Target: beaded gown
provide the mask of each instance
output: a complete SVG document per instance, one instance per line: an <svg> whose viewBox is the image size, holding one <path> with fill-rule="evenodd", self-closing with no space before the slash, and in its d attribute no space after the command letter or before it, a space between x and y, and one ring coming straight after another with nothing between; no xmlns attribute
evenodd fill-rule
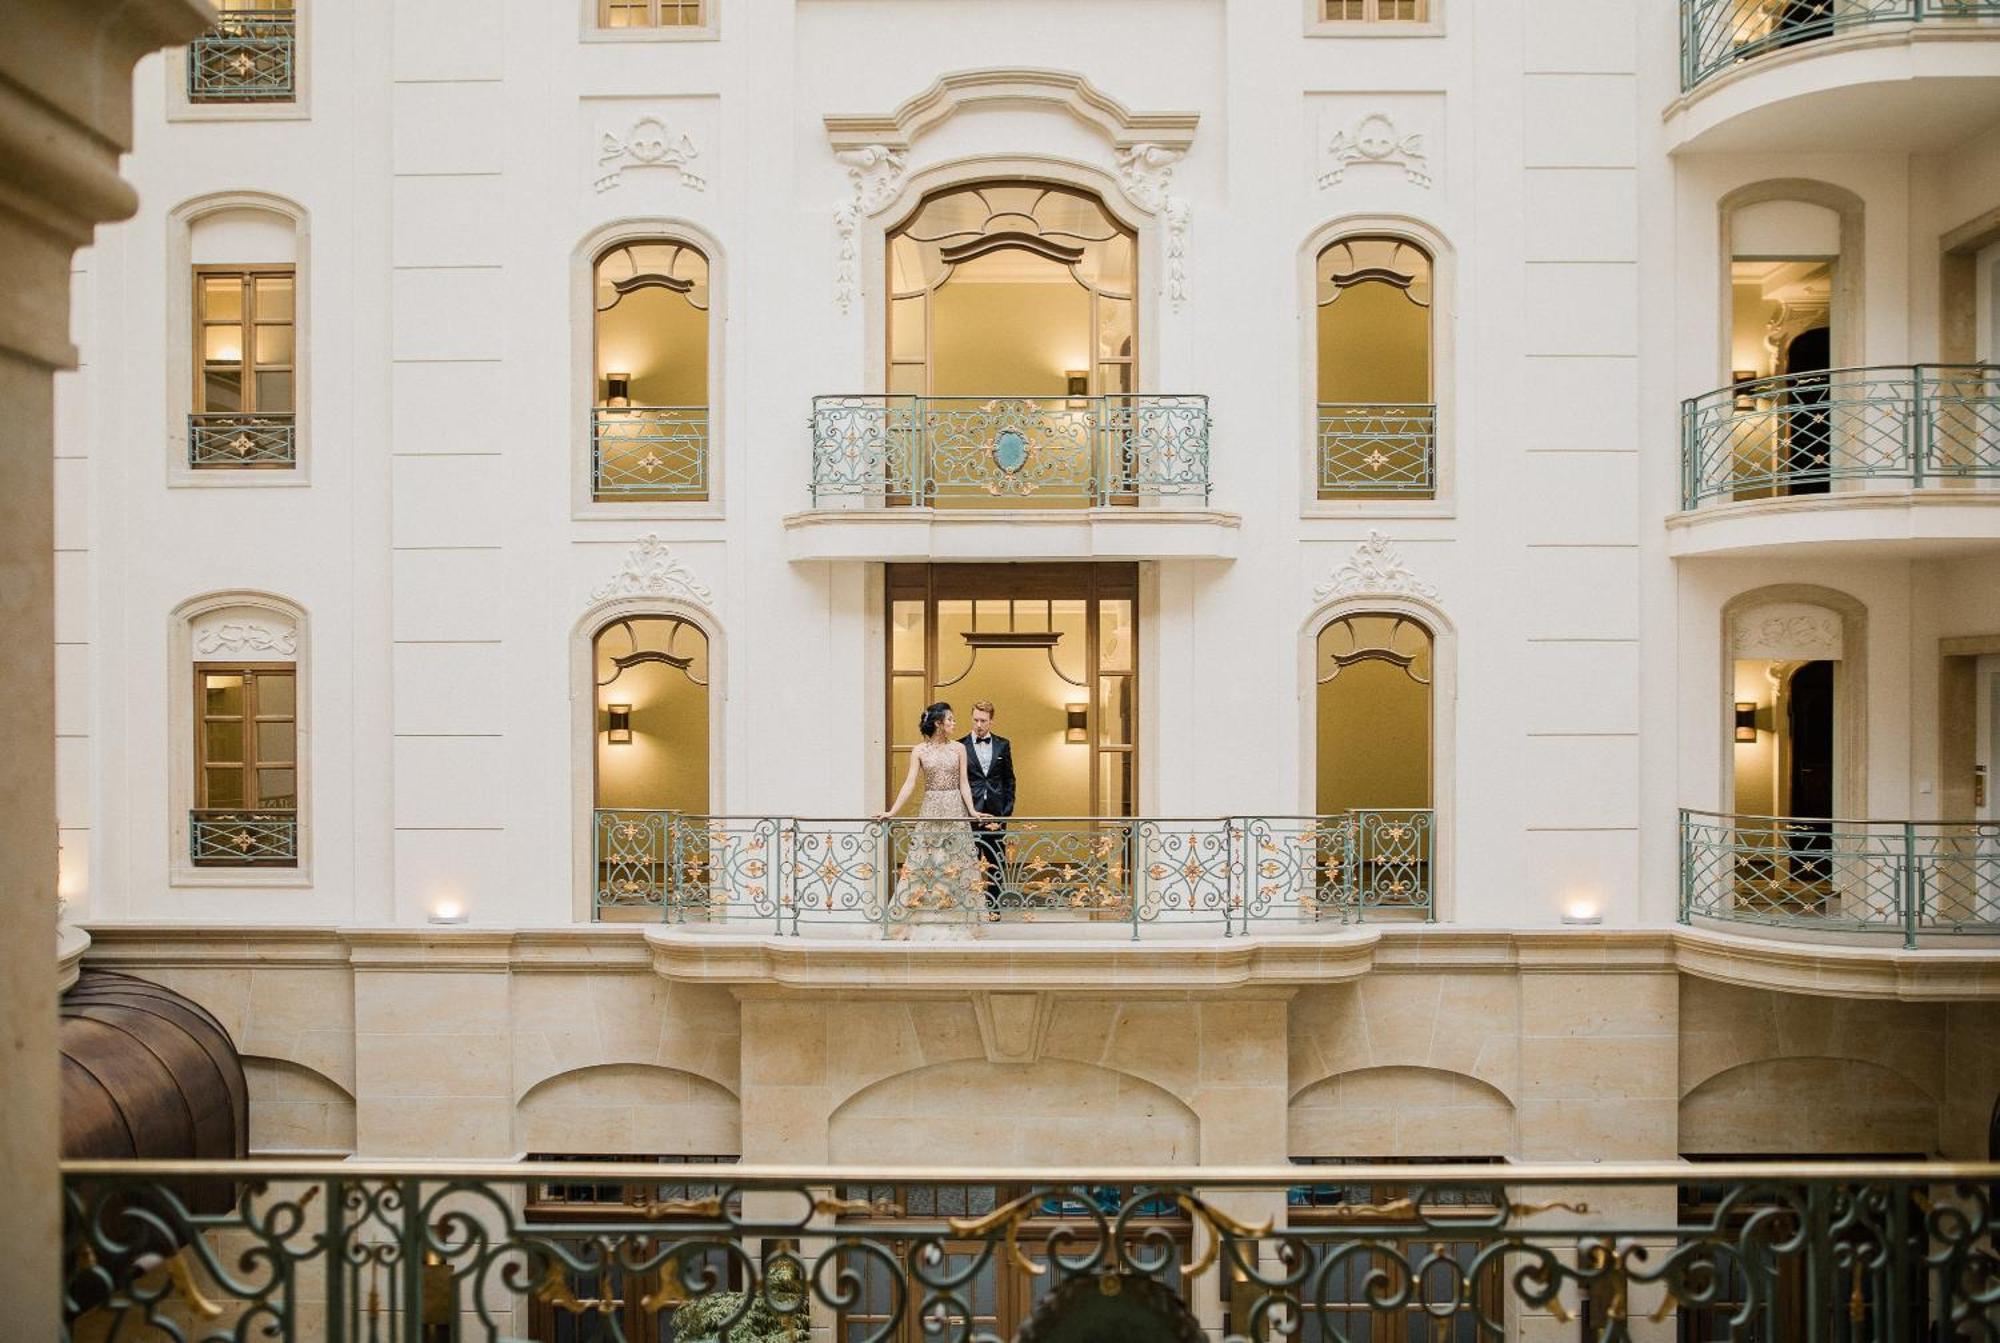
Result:
<svg viewBox="0 0 2000 1343"><path fill-rule="evenodd" d="M984 923L986 886L970 821L960 790L964 748L956 742L926 743L914 747L924 786L916 823L909 828L908 848L899 872L892 900L893 936L963 935Z"/></svg>

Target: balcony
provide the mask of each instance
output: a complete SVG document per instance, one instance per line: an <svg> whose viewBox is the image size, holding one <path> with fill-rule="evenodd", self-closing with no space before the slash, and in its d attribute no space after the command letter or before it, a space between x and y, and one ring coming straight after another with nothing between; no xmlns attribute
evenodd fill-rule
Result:
<svg viewBox="0 0 2000 1343"><path fill-rule="evenodd" d="M255 809L196 809L189 812L190 860L195 867L293 867L297 865L299 831L297 811L292 809L263 808Z"/></svg>
<svg viewBox="0 0 2000 1343"><path fill-rule="evenodd" d="M1937 1163L1661 1162L1554 1165L1343 1163L1333 1166L1028 1169L987 1165L973 1142L949 1171L853 1165L812 1169L610 1160L504 1164L342 1161L64 1162L64 1336L134 1338L196 1319L198 1336L352 1343L467 1338L1122 1338L1416 1338L1518 1338L1729 1338L1732 1316L1785 1324L1764 1337L1804 1340L1953 1338L1990 1317L1996 1260L1987 1205L1999 1167ZM1656 1325L1630 1333L1627 1306Z"/></svg>
<svg viewBox="0 0 2000 1343"><path fill-rule="evenodd" d="M813 509L787 518L791 559L902 559L1233 558L1236 518L1210 511L1210 420L1205 396L1128 394L1045 397L930 397L873 394L815 397L811 416Z"/></svg>
<svg viewBox="0 0 2000 1343"><path fill-rule="evenodd" d="M1779 548L1923 555L1996 545L1995 506L2000 504L2000 365L1920 365L1849 369L1775 376L1738 383L1682 403L1682 513L1670 520L1674 554L1743 554Z"/></svg>
<svg viewBox="0 0 2000 1343"><path fill-rule="evenodd" d="M1719 814L1684 809L1681 813L1681 923L1710 920L1806 933L1873 934L1900 937L1905 948L1916 948L1921 938L2000 934L2000 822L1936 822L1803 819Z"/></svg>
<svg viewBox="0 0 2000 1343"><path fill-rule="evenodd" d="M187 99L195 104L291 102L295 97L295 11L287 9L239 9L220 12L210 32L189 44L187 62Z"/></svg>
<svg viewBox="0 0 2000 1343"><path fill-rule="evenodd" d="M1988 41L2000 35L2000 0L1681 0L1681 98L1667 110L1669 149L1723 152L1861 149L1924 152L1943 150L1963 136L1965 126L1986 124L2000 109L2000 79Z"/></svg>
<svg viewBox="0 0 2000 1343"><path fill-rule="evenodd" d="M220 413L195 413L188 416L188 450L190 467L198 470L291 469L298 465L294 417L289 412L261 414Z"/></svg>
<svg viewBox="0 0 2000 1343"><path fill-rule="evenodd" d="M591 428L593 497L602 502L704 501L709 497L708 442L709 414L706 407L609 406L592 410Z"/></svg>
<svg viewBox="0 0 2000 1343"><path fill-rule="evenodd" d="M1432 499L1437 489L1436 444L1437 407L1429 404L1319 404L1318 409L1318 491L1323 499L1345 498Z"/></svg>
<svg viewBox="0 0 2000 1343"><path fill-rule="evenodd" d="M637 918L783 937L871 937L907 935L915 924L955 921L977 931L988 913L1012 935L1239 936L1293 932L1386 919L1434 921L1435 817L1429 810L1367 810L1326 817L1183 819L1141 818L1011 818L1005 831L967 855L975 870L961 873L926 856L920 821L697 816L661 811L600 810L594 814L594 914L598 921Z"/></svg>

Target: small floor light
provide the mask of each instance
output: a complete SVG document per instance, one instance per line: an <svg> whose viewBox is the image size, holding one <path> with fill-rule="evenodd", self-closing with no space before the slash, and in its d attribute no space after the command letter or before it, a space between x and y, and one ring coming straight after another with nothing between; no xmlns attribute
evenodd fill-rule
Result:
<svg viewBox="0 0 2000 1343"><path fill-rule="evenodd" d="M429 915L429 922L442 925L460 925L467 922L467 913L463 903L453 899L446 899L436 902Z"/></svg>
<svg viewBox="0 0 2000 1343"><path fill-rule="evenodd" d="M1087 703L1069 703L1065 705L1066 719L1065 741L1071 744L1082 744L1087 742Z"/></svg>
<svg viewBox="0 0 2000 1343"><path fill-rule="evenodd" d="M627 704L608 704L606 708L607 717L606 740L608 744L631 744L633 740L631 721L631 706Z"/></svg>
<svg viewBox="0 0 2000 1343"><path fill-rule="evenodd" d="M1566 903L1561 921L1566 925L1597 925L1602 923L1602 911L1600 906L1595 900L1587 898L1576 898Z"/></svg>
<svg viewBox="0 0 2000 1343"><path fill-rule="evenodd" d="M1739 744L1754 744L1757 740L1756 712L1757 708L1756 702L1742 701L1735 701L1734 706L1734 741Z"/></svg>

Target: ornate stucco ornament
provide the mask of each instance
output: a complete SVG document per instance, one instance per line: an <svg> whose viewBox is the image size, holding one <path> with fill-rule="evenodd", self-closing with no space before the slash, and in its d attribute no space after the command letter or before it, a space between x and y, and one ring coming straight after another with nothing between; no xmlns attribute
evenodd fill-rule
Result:
<svg viewBox="0 0 2000 1343"><path fill-rule="evenodd" d="M1187 236L1191 212L1187 200L1171 193L1173 170L1186 153L1184 149L1152 142L1141 142L1115 149L1119 179L1125 194L1136 203L1160 216L1165 224L1166 294L1177 310L1185 303L1188 292L1185 268Z"/></svg>
<svg viewBox="0 0 2000 1343"><path fill-rule="evenodd" d="M1318 602L1364 594L1417 597L1434 600L1438 595L1436 587L1420 579L1408 568L1394 544L1379 531L1371 530L1365 540L1357 544L1350 558L1314 591L1314 600Z"/></svg>
<svg viewBox="0 0 2000 1343"><path fill-rule="evenodd" d="M599 193L618 187L626 169L647 168L671 168L678 172L681 184L694 191L704 191L708 181L694 166L701 153L687 132L676 133L658 116L646 115L637 118L623 134L607 131L601 138L598 159L599 169L607 169L593 184Z"/></svg>
<svg viewBox="0 0 2000 1343"><path fill-rule="evenodd" d="M906 166L906 152L880 143L835 151L835 159L845 167L850 181L850 195L835 211L837 246L834 300L842 313L848 312L859 291L859 253L857 237L860 218L886 206L900 190Z"/></svg>
<svg viewBox="0 0 2000 1343"><path fill-rule="evenodd" d="M264 655L296 656L297 630L290 626L272 626L250 621L226 621L219 624L197 628L193 641L193 651L202 657Z"/></svg>
<svg viewBox="0 0 2000 1343"><path fill-rule="evenodd" d="M698 580L692 571L657 534L649 534L636 543L627 554L622 568L607 582L590 593L592 603L628 597L681 598L703 606L713 606L713 590Z"/></svg>
<svg viewBox="0 0 2000 1343"><path fill-rule="evenodd" d="M1743 612L1734 619L1731 634L1732 653L1739 659L1769 659L1777 661L1817 660L1840 660L1844 650L1844 627L1839 613L1804 603L1781 603L1759 606Z"/></svg>
<svg viewBox="0 0 2000 1343"><path fill-rule="evenodd" d="M1423 132L1400 133L1387 112L1378 111L1365 114L1348 127L1334 134L1327 144L1318 184L1322 189L1340 185L1348 165L1358 162L1402 167L1408 182L1429 189L1432 181Z"/></svg>

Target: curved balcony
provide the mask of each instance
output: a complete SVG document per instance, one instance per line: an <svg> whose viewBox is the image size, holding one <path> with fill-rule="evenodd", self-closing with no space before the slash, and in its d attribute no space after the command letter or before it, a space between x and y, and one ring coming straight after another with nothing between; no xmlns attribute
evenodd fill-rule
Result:
<svg viewBox="0 0 2000 1343"><path fill-rule="evenodd" d="M2000 935L2000 822L1936 822L1785 818L1681 810L1681 923L1709 920L1810 933L1889 935L1914 949L1925 936Z"/></svg>
<svg viewBox="0 0 2000 1343"><path fill-rule="evenodd" d="M922 821L699 816L664 811L598 810L594 819L594 915L599 921L638 918L787 937L896 937L918 922L952 921L954 910L970 924L1005 923L1008 936L1235 936L1297 932L1389 918L1434 920L1435 817L1431 811L1382 809L1319 817L1141 818L1011 817L1003 831L977 844L974 871L937 868L936 846L922 845Z"/></svg>
<svg viewBox="0 0 2000 1343"><path fill-rule="evenodd" d="M1916 554L1998 545L1993 508L2000 503L2000 365L1917 365L1846 369L1758 378L1682 402L1682 513L1669 521L1676 555L1737 554L1792 547Z"/></svg>
<svg viewBox="0 0 2000 1343"><path fill-rule="evenodd" d="M2000 76L1986 41L2000 36L2000 0L1681 0L1681 97L1668 111L1669 148L1729 152L1854 148L1914 151L1941 150L1963 135L1963 126L1985 124L2000 108ZM1953 114L1939 116L1941 98Z"/></svg>
<svg viewBox="0 0 2000 1343"><path fill-rule="evenodd" d="M959 397L867 394L815 397L811 416L813 509L787 518L791 559L1233 558L1236 518L1210 510L1210 421L1206 396L1163 394Z"/></svg>

